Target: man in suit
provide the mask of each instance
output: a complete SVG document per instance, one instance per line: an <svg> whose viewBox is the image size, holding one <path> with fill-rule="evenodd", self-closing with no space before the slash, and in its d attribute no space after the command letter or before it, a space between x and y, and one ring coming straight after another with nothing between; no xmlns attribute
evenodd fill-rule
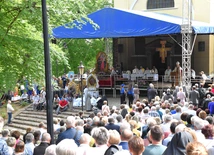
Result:
<svg viewBox="0 0 214 155"><path fill-rule="evenodd" d="M58 140L57 138L56 144L57 144L64 139L73 139L78 146L79 146L79 141L82 134L83 134L82 131L78 130L75 129L75 117L71 116L68 116L66 122L66 130L58 135Z"/></svg>
<svg viewBox="0 0 214 155"><path fill-rule="evenodd" d="M33 153L34 151L33 155L40 155L45 154L45 151L48 146L49 146L51 139L51 137L49 133L43 133L40 145L39 144L36 148L35 146Z"/></svg>
<svg viewBox="0 0 214 155"><path fill-rule="evenodd" d="M121 143L120 141L119 146L122 146L122 149L125 150L129 150L128 143L128 141L132 138L133 134L133 133L130 129L126 129L122 131L120 136L121 138Z"/></svg>
<svg viewBox="0 0 214 155"><path fill-rule="evenodd" d="M157 94L157 90L155 89L153 84L151 83L150 82L149 87L147 90L148 101L151 102L152 98L153 100Z"/></svg>
<svg viewBox="0 0 214 155"><path fill-rule="evenodd" d="M115 125L114 123L114 121L115 123L114 118L110 117L108 119L108 124L104 127L108 130L117 130L120 134L120 129L119 131L120 127L119 125Z"/></svg>
<svg viewBox="0 0 214 155"><path fill-rule="evenodd" d="M193 85L192 90L189 95L190 102L191 100L193 104L195 107L198 107L199 101L200 95L199 97L199 92L197 91L195 85L194 87Z"/></svg>

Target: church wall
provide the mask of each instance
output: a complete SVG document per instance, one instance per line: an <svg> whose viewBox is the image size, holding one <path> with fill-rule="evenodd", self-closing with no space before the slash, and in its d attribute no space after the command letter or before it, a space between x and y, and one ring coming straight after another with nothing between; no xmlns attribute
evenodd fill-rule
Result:
<svg viewBox="0 0 214 155"><path fill-rule="evenodd" d="M197 75L200 71L204 71L205 73L209 73L209 64L210 60L209 55L209 36L201 35L203 36L197 36L197 38L195 44L193 53L194 59L194 63L192 67L196 72ZM199 51L199 42L203 42L204 41L205 43L205 51Z"/></svg>
<svg viewBox="0 0 214 155"><path fill-rule="evenodd" d="M208 1L209 0L193 0L193 20L203 21L204 22L208 22L209 24L211 15L210 8L211 10L210 5L210 0ZM211 0L212 1L214 0Z"/></svg>
<svg viewBox="0 0 214 155"><path fill-rule="evenodd" d="M210 58L209 63L210 61L209 66L209 72L210 74L214 74L214 36L212 35L210 35L209 38L209 46L210 44L209 48L210 46L209 53L210 53L209 60Z"/></svg>
<svg viewBox="0 0 214 155"><path fill-rule="evenodd" d="M214 6L214 0L210 0L213 2L210 2L210 23L213 24L214 24L214 19L212 15L214 15L214 8L213 10Z"/></svg>
<svg viewBox="0 0 214 155"><path fill-rule="evenodd" d="M128 9L129 9L130 4L130 0L123 0L121 3L121 0L114 0L114 8ZM132 1L133 1L134 0L132 0Z"/></svg>
<svg viewBox="0 0 214 155"><path fill-rule="evenodd" d="M167 8L151 9L147 10L147 0L123 0L121 3L121 0L114 0L114 7L116 8L127 9L131 9L132 5L133 7L134 5L133 10L149 11L154 12L164 13L182 17L182 14L183 0L174 0L175 6L171 8ZM193 15L193 19L205 22L211 22L211 19L214 23L214 19L212 18L211 17L212 11L214 15L214 9L213 11L214 5L214 0L193 0L193 9L192 11Z"/></svg>

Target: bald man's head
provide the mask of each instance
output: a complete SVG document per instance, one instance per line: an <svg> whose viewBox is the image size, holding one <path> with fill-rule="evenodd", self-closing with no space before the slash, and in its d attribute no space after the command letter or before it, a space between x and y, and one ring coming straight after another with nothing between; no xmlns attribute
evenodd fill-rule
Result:
<svg viewBox="0 0 214 155"><path fill-rule="evenodd" d="M133 134L133 132L129 129L124 129L121 133L121 141L128 141L132 138Z"/></svg>
<svg viewBox="0 0 214 155"><path fill-rule="evenodd" d="M80 144L88 144L88 146L91 140L91 136L89 134L85 133L81 135L80 140L79 139Z"/></svg>

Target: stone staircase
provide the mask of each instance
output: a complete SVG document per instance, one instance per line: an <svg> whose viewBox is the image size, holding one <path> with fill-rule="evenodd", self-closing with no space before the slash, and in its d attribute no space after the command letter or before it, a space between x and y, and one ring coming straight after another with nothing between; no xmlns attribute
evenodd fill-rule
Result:
<svg viewBox="0 0 214 155"><path fill-rule="evenodd" d="M40 122L44 122L47 127L46 112L46 110L38 111L33 111L32 105L28 105L30 106L24 108L18 112L15 116L13 114L12 124L6 125L4 127L5 129L9 129L10 131L15 130L17 130L21 132L21 135L23 135L26 133L26 129L30 127L33 129L38 129L38 126ZM74 116L79 113L80 110L81 112L81 108L76 108L71 111L70 109L57 115L56 114L53 109L53 117L55 118L59 118L64 120L69 116ZM85 112L84 110L84 114L83 117L88 117L91 112Z"/></svg>

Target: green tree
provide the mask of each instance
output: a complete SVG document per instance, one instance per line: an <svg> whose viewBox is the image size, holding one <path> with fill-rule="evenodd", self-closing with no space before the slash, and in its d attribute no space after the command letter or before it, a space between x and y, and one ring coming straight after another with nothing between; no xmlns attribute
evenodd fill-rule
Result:
<svg viewBox="0 0 214 155"><path fill-rule="evenodd" d="M44 55L43 44L42 23L41 0L0 0L0 54L0 90L9 89L13 89L16 82L24 76L27 76L29 80L37 79L43 81L44 79ZM49 25L50 35L51 33L51 29L64 23L68 23L75 19L79 19L80 23L79 25L71 25L73 26L77 26L81 28L81 24L85 24L86 20L92 23L92 21L86 17L87 14L92 12L110 3L108 1L96 0L47 0L48 9ZM62 44L50 44L51 62L52 62L54 65L57 59L59 65L64 66L69 70L79 63L75 64L69 61L71 60L70 56L76 55L68 50L70 49L70 42L68 45L68 49L64 50ZM81 49L77 50L76 48L75 52L79 53ZM92 61L88 57L85 61ZM85 58L85 54L80 55ZM72 48L76 45L71 44Z"/></svg>

